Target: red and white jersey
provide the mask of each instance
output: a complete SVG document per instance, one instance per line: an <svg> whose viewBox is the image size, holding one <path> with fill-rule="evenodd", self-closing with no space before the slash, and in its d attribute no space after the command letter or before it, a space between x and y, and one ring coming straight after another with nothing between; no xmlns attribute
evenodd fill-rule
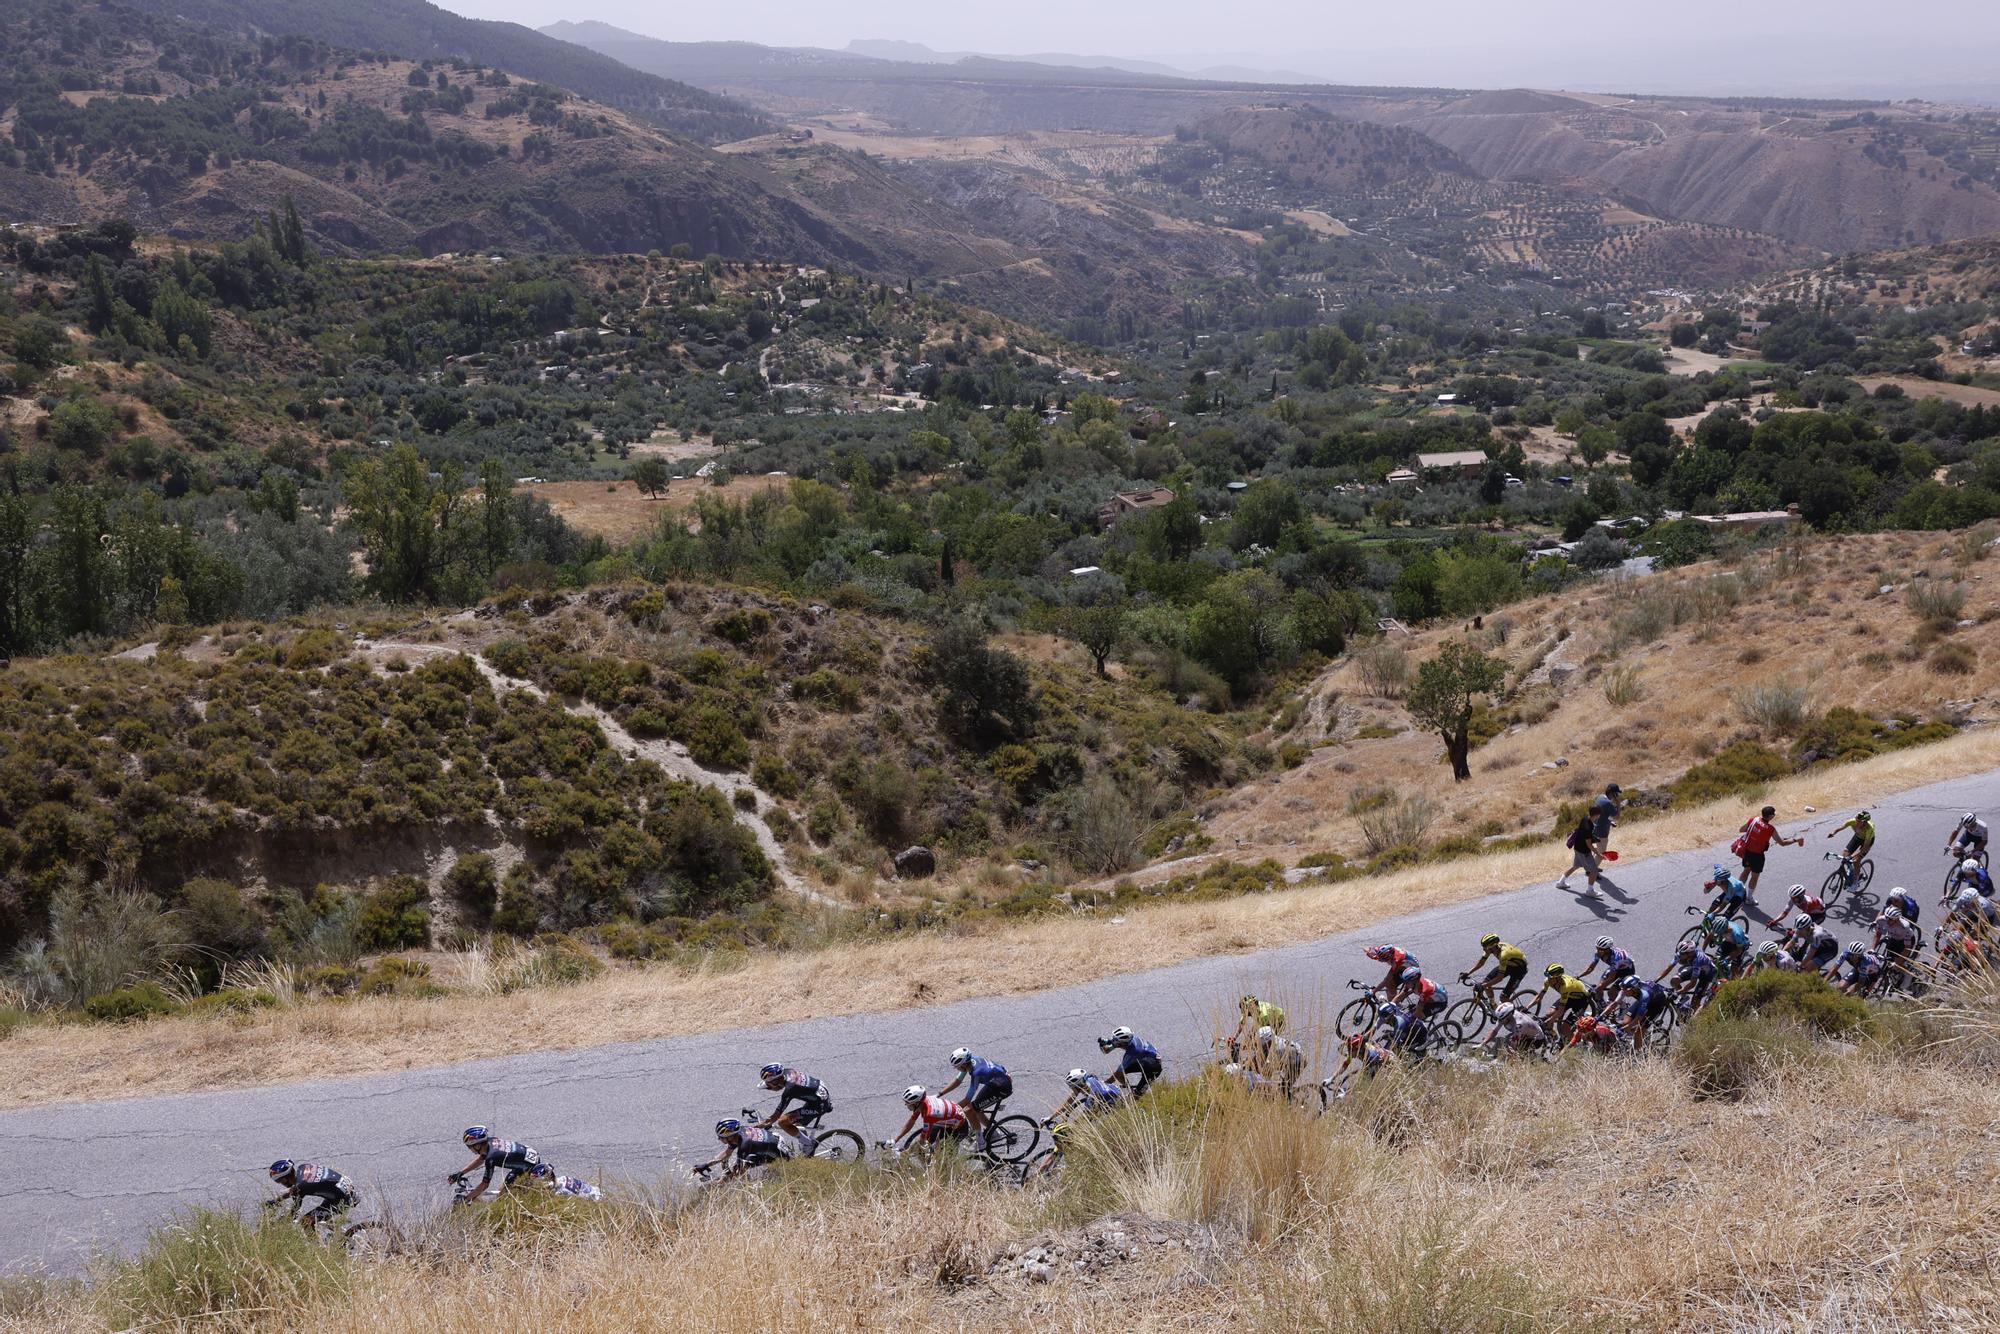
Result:
<svg viewBox="0 0 2000 1334"><path fill-rule="evenodd" d="M956 1102L933 1095L927 1095L917 1110L922 1123L927 1128L954 1127L967 1123L963 1108Z"/></svg>

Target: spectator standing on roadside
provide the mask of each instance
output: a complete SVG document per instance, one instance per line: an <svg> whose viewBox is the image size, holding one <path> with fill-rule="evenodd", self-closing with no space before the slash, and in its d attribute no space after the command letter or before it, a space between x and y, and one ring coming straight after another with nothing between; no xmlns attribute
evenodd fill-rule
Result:
<svg viewBox="0 0 2000 1334"><path fill-rule="evenodd" d="M1750 902L1754 904L1758 879L1765 866L1767 850L1774 841L1781 846L1804 846L1804 838L1788 839L1781 834L1773 822L1776 807L1765 806L1757 816L1753 817L1742 826L1738 838L1731 844L1731 852L1740 858Z"/></svg>
<svg viewBox="0 0 2000 1334"><path fill-rule="evenodd" d="M1574 853L1570 867L1557 882L1557 888L1568 890L1570 874L1581 867L1586 873L1586 896L1593 899L1603 897L1599 888L1601 858L1620 810L1621 787L1611 782L1595 800L1570 835L1568 841Z"/></svg>

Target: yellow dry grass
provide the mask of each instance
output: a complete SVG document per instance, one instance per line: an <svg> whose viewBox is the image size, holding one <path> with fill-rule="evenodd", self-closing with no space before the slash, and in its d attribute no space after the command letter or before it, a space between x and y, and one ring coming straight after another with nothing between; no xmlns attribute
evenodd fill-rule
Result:
<svg viewBox="0 0 2000 1334"><path fill-rule="evenodd" d="M572 987L433 999L379 998L316 1002L227 1018L167 1018L129 1026L27 1026L0 1042L0 1109L66 1100L163 1094L321 1077L328 1068L353 1074L436 1065L463 1058L466 1032L479 1031L481 1056L555 1050L708 1031L729 1026L743 1013L762 1013L771 995L791 997L787 1018L808 1019L1034 991L1064 979L1278 946L1360 928L1389 916L1457 902L1553 877L1567 860L1560 845L1551 844L1323 886L1309 886L1242 899L1134 907L1118 925L1097 916L1075 916L749 957L731 967L622 969ZM1988 770L2000 762L2000 740L1974 732L1944 742L1772 783L1767 798L1785 810L1838 808L1943 779ZM1635 859L1712 843L1742 818L1736 801L1634 824L1619 840L1624 857ZM1150 942L1143 954L1126 948L1134 938Z"/></svg>
<svg viewBox="0 0 2000 1334"><path fill-rule="evenodd" d="M431 1230L413 1250L347 1273L348 1295L314 1302L243 1250L208 1264L260 1298L212 1318L219 1328L437 1331L768 1330L811 1322L841 1329L1413 1331L1974 1330L2000 1325L1993 1238L2000 1220L1984 1128L2000 1120L1990 1035L1968 1047L1816 1049L1766 1072L1740 1102L1703 1101L1674 1064L1583 1061L1383 1078L1320 1119L1237 1090L1166 1088L1149 1114L1124 1114L1082 1129L1060 1186L1038 1191L911 1173L793 1173L760 1186L710 1190L686 1205L633 1204L524 1228L493 1242L464 1227ZM88 1288L16 1291L0 1304L0 1329L90 1331L127 1327L136 1316L202 1317L201 1306L105 1268ZM1053 1246L1053 1272L1032 1278L1014 1252ZM1093 1253L1086 1237L1117 1229L1116 1256Z"/></svg>

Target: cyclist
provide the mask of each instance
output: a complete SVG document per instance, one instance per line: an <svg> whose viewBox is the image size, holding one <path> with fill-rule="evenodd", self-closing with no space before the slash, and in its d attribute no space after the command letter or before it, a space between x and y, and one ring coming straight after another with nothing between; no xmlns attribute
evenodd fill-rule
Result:
<svg viewBox="0 0 2000 1334"><path fill-rule="evenodd" d="M1950 901L1951 905L1946 922L1956 921L1973 934L1985 934L2000 922L2000 910L1996 910L1992 899L1981 895L1976 888L1968 885L1958 889Z"/></svg>
<svg viewBox="0 0 2000 1334"><path fill-rule="evenodd" d="M1892 903L1871 923L1872 945L1888 968L1905 977L1910 974L1910 967L1918 950L1919 932L1916 924L1905 917L1900 907Z"/></svg>
<svg viewBox="0 0 2000 1334"><path fill-rule="evenodd" d="M1964 972L1983 967L1988 959L1988 947L1956 925L1948 925L1941 929L1937 941L1940 968L1955 972Z"/></svg>
<svg viewBox="0 0 2000 1334"><path fill-rule="evenodd" d="M542 1177L544 1186L558 1196L582 1199L593 1202L601 1202L604 1194L600 1188L584 1179L555 1173L551 1170Z"/></svg>
<svg viewBox="0 0 2000 1334"><path fill-rule="evenodd" d="M1141 1098L1152 1081L1161 1077L1163 1065L1156 1047L1136 1037L1129 1027L1119 1026L1108 1037L1096 1039L1101 1052L1107 1053L1115 1049L1123 1053L1120 1064L1108 1076L1109 1082L1122 1087L1129 1087L1134 1098Z"/></svg>
<svg viewBox="0 0 2000 1334"><path fill-rule="evenodd" d="M1420 966L1416 958L1400 948L1389 944L1384 944L1370 947L1364 951L1365 957L1388 966L1382 982L1374 989L1386 992L1405 968L1416 968Z"/></svg>
<svg viewBox="0 0 2000 1334"><path fill-rule="evenodd" d="M471 1201L481 1198L497 1172L505 1172L498 1195L503 1195L523 1174L534 1174L543 1164L540 1155L533 1149L521 1143L494 1138L486 1126L474 1125L463 1132L462 1139L475 1156L467 1166L448 1178L454 1185L462 1182L476 1169L483 1168L483 1175L478 1188L470 1192L466 1198Z"/></svg>
<svg viewBox="0 0 2000 1334"><path fill-rule="evenodd" d="M1757 815L1744 823L1736 840L1731 847L1731 852L1741 858L1748 895L1753 899L1758 881L1765 866L1767 851L1774 841L1780 846L1805 846L1803 837L1786 839L1774 824L1775 807L1766 805Z"/></svg>
<svg viewBox="0 0 2000 1334"><path fill-rule="evenodd" d="M716 1137L723 1147L716 1157L693 1167L695 1175L705 1177L713 1168L733 1158L723 1180L728 1181L754 1167L786 1161L792 1157L791 1143L771 1129L758 1126L746 1126L738 1118L719 1119L715 1127Z"/></svg>
<svg viewBox="0 0 2000 1334"><path fill-rule="evenodd" d="M1977 857L1986 851L1989 835L1988 826L1972 812L1966 812L1948 837L1947 853L1956 858Z"/></svg>
<svg viewBox="0 0 2000 1334"><path fill-rule="evenodd" d="M1725 866L1718 864L1713 866L1711 879L1704 883L1703 889L1718 891L1707 911L1712 915L1730 915L1742 908L1749 896L1749 886L1742 880L1732 875Z"/></svg>
<svg viewBox="0 0 2000 1334"><path fill-rule="evenodd" d="M1619 1038L1618 1030L1611 1021L1587 1014L1579 1017L1573 1027L1568 1046L1584 1045L1599 1052L1605 1052L1615 1049Z"/></svg>
<svg viewBox="0 0 2000 1334"><path fill-rule="evenodd" d="M1505 1044L1510 1050L1519 1051L1548 1042L1548 1034L1539 1021L1510 1002L1503 1002L1494 1012L1496 1030L1488 1045Z"/></svg>
<svg viewBox="0 0 2000 1334"><path fill-rule="evenodd" d="M1982 897L1990 899L1994 893L1994 885L1987 866L1974 857L1968 856L1958 865L1953 885L1970 888Z"/></svg>
<svg viewBox="0 0 2000 1334"><path fill-rule="evenodd" d="M1239 1021L1229 1040L1229 1048L1232 1053L1239 1051L1241 1042L1250 1032L1267 1027L1277 1033L1283 1033L1285 1025L1285 1013L1281 1007L1252 995L1246 995L1241 998L1239 1009Z"/></svg>
<svg viewBox="0 0 2000 1334"><path fill-rule="evenodd" d="M1306 1057L1302 1046L1295 1041L1279 1037L1268 1024L1257 1031L1254 1047L1246 1064L1256 1074L1277 1080L1288 1098L1299 1076L1304 1072Z"/></svg>
<svg viewBox="0 0 2000 1334"><path fill-rule="evenodd" d="M333 1168L309 1162L295 1163L289 1159L280 1159L270 1165L268 1174L273 1182L283 1188L284 1193L266 1202L271 1207L289 1200L288 1218L296 1219L308 1233L313 1233L320 1222L332 1223L353 1208L358 1198L352 1179Z"/></svg>
<svg viewBox="0 0 2000 1334"><path fill-rule="evenodd" d="M914 1129L924 1148L930 1148L942 1139L962 1132L969 1125L966 1111L962 1104L931 1094L924 1085L912 1085L903 1092L902 1101L910 1110L905 1124L891 1141L900 1147L911 1137Z"/></svg>
<svg viewBox="0 0 2000 1334"><path fill-rule="evenodd" d="M1772 930L1784 931L1783 912L1799 912L1808 915L1815 924L1823 922L1827 911L1824 900L1801 884L1794 884L1790 889L1785 907L1769 924Z"/></svg>
<svg viewBox="0 0 2000 1334"><path fill-rule="evenodd" d="M1632 975L1636 970L1636 965L1629 953L1617 947L1610 936L1604 935L1597 938L1592 958L1579 977L1587 981L1600 964L1606 968L1606 974L1594 985L1593 992L1600 1000L1615 990L1624 977Z"/></svg>
<svg viewBox="0 0 2000 1334"><path fill-rule="evenodd" d="M1843 831L1851 831L1851 836L1841 856L1842 867L1851 883L1858 874L1860 864L1867 856L1876 840L1877 831L1869 811L1863 810L1850 820L1843 823L1826 836L1830 840Z"/></svg>
<svg viewBox="0 0 2000 1334"><path fill-rule="evenodd" d="M1690 1011L1700 1008L1715 984L1718 971L1714 960L1693 941L1683 941L1676 949L1674 961L1654 981L1662 983L1670 972L1675 974L1674 995Z"/></svg>
<svg viewBox="0 0 2000 1334"><path fill-rule="evenodd" d="M1355 1033L1344 1040L1342 1061L1335 1072L1322 1082L1323 1090L1338 1086L1350 1065L1358 1064L1359 1071L1370 1078L1397 1059L1394 1050L1369 1041L1366 1035Z"/></svg>
<svg viewBox="0 0 2000 1334"><path fill-rule="evenodd" d="M1376 1033L1387 1029L1389 1044L1398 1050L1408 1050L1412 1055L1421 1056L1427 1046L1429 1035L1429 1026L1413 1007L1401 1005L1393 1001L1384 1001L1378 1005L1376 1013Z"/></svg>
<svg viewBox="0 0 2000 1334"><path fill-rule="evenodd" d="M830 1090L824 1082L797 1069L773 1063L761 1067L760 1078L766 1090L780 1093L778 1104L772 1113L758 1124L760 1128L776 1128L801 1141L807 1140L820 1121L833 1110Z"/></svg>
<svg viewBox="0 0 2000 1334"><path fill-rule="evenodd" d="M1885 899L1884 908L1897 908L1906 920L1914 926L1920 919L1920 911L1917 901L1904 887L1898 886L1893 888Z"/></svg>
<svg viewBox="0 0 2000 1334"><path fill-rule="evenodd" d="M1473 965L1458 975L1458 981L1469 985L1472 973L1490 958L1494 960L1494 965L1473 989L1491 1002L1496 986L1500 987L1499 998L1510 1001L1527 975L1528 961L1525 953L1516 946L1503 942L1498 934L1489 932L1480 939L1482 953Z"/></svg>
<svg viewBox="0 0 2000 1334"><path fill-rule="evenodd" d="M1657 982L1648 983L1634 976L1625 982L1625 1024L1627 1032L1637 1050L1645 1050L1648 1027L1654 1018L1670 1009L1673 1004L1672 992Z"/></svg>
<svg viewBox="0 0 2000 1334"><path fill-rule="evenodd" d="M1740 919L1730 918L1725 920L1721 937L1712 941L1712 956L1721 975L1732 979L1744 971L1749 961L1751 944L1746 927Z"/></svg>
<svg viewBox="0 0 2000 1334"><path fill-rule="evenodd" d="M1049 1118L1050 1122L1059 1121L1074 1109L1080 1115L1089 1115L1116 1110L1122 1102L1121 1090L1084 1069L1076 1068L1067 1073L1065 1082L1070 1092L1063 1102Z"/></svg>
<svg viewBox="0 0 2000 1334"><path fill-rule="evenodd" d="M1840 990L1845 994L1866 994L1882 975L1884 966L1880 956L1867 948L1859 941L1850 942L1842 954L1840 963L1834 970L1836 977L1842 965L1850 971L1848 977L1840 982Z"/></svg>
<svg viewBox="0 0 2000 1334"><path fill-rule="evenodd" d="M1553 992L1554 1006L1544 1018L1560 1032L1562 1020L1593 1012L1593 999L1590 987L1579 978L1568 973L1561 963L1550 963L1544 970L1544 984L1529 1003L1529 1010L1540 1018L1543 997Z"/></svg>
<svg viewBox="0 0 2000 1334"><path fill-rule="evenodd" d="M1820 971L1839 956L1839 943L1831 930L1813 920L1808 914L1800 913L1794 918L1790 929L1786 931L1782 946L1801 971L1808 969Z"/></svg>
<svg viewBox="0 0 2000 1334"><path fill-rule="evenodd" d="M1784 951L1776 941L1765 941L1758 945L1753 956L1752 965L1753 969L1772 967L1784 971L1797 971L1799 964L1790 954Z"/></svg>
<svg viewBox="0 0 2000 1334"><path fill-rule="evenodd" d="M961 1046L950 1054L949 1061L958 1076L938 1093L940 1097L948 1096L963 1083L967 1085L966 1095L961 1101L976 1140L977 1147L985 1148L988 1136L987 1123L996 1118L1002 1104L1013 1094L1012 1080L1003 1066L977 1056L968 1049Z"/></svg>
<svg viewBox="0 0 2000 1334"><path fill-rule="evenodd" d="M1399 975L1396 986L1390 997L1390 1001L1409 1005L1423 1018L1427 1020L1443 1011L1450 1003L1447 989L1426 977L1413 965L1409 965Z"/></svg>

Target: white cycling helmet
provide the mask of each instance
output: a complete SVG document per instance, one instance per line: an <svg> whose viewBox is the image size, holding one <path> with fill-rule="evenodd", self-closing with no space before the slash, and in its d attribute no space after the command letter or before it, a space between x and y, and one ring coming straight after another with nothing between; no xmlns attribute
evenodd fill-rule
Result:
<svg viewBox="0 0 2000 1334"><path fill-rule="evenodd" d="M924 1085L912 1085L905 1090L902 1096L903 1102L908 1106L914 1108L921 1105L928 1095L928 1091Z"/></svg>
<svg viewBox="0 0 2000 1334"><path fill-rule="evenodd" d="M1133 1039L1134 1033L1129 1027L1119 1026L1112 1031L1110 1038L1113 1044L1128 1042Z"/></svg>
<svg viewBox="0 0 2000 1334"><path fill-rule="evenodd" d="M1511 1002L1505 1002L1495 1010L1495 1016L1496 1021L1504 1024L1512 1020L1518 1012L1516 1006Z"/></svg>
<svg viewBox="0 0 2000 1334"><path fill-rule="evenodd" d="M1609 950L1615 948L1613 939L1607 935L1601 935L1596 942L1596 948L1600 950Z"/></svg>
<svg viewBox="0 0 2000 1334"><path fill-rule="evenodd" d="M1779 953L1779 944L1774 941L1765 941L1759 945L1755 953L1757 958L1766 959L1774 957Z"/></svg>
<svg viewBox="0 0 2000 1334"><path fill-rule="evenodd" d="M1065 1077L1065 1083L1074 1088L1080 1089L1086 1086L1089 1078L1088 1072L1081 1068L1074 1068Z"/></svg>
<svg viewBox="0 0 2000 1334"><path fill-rule="evenodd" d="M1802 931L1810 929L1813 925L1813 920L1809 914L1801 913L1795 917L1793 925L1795 929Z"/></svg>
<svg viewBox="0 0 2000 1334"><path fill-rule="evenodd" d="M1803 884L1795 883L1789 887L1788 894L1789 898L1794 899L1805 896L1808 892L1806 888Z"/></svg>
<svg viewBox="0 0 2000 1334"><path fill-rule="evenodd" d="M1967 857L1960 863L1960 870L1969 873L1976 873L1980 868L1980 864L1975 857Z"/></svg>
<svg viewBox="0 0 2000 1334"><path fill-rule="evenodd" d="M971 1063L972 1054L968 1048L959 1047L950 1054L949 1064L954 1067L962 1067Z"/></svg>
<svg viewBox="0 0 2000 1334"><path fill-rule="evenodd" d="M1892 905L1886 909L1885 918L1892 921L1901 921L1903 916L1900 907Z"/></svg>
<svg viewBox="0 0 2000 1334"><path fill-rule="evenodd" d="M1966 812L1962 817L1960 824L1970 824L1976 822L1977 816L1971 812Z"/></svg>
<svg viewBox="0 0 2000 1334"><path fill-rule="evenodd" d="M1259 1027L1256 1037L1260 1043L1269 1044L1275 1037L1275 1030L1269 1024Z"/></svg>

